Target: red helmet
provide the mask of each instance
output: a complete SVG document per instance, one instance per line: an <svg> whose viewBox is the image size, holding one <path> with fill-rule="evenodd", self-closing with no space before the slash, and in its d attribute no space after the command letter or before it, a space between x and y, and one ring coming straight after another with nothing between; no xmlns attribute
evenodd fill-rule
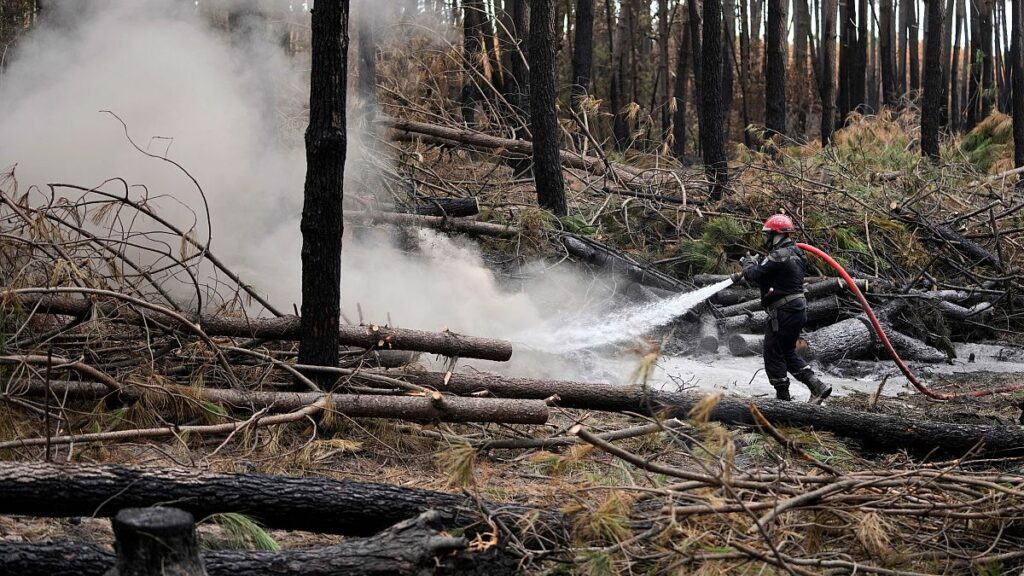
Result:
<svg viewBox="0 0 1024 576"><path fill-rule="evenodd" d="M791 218L784 214L775 214L766 220L762 229L763 232L784 233L789 233L795 230L794 224Z"/></svg>

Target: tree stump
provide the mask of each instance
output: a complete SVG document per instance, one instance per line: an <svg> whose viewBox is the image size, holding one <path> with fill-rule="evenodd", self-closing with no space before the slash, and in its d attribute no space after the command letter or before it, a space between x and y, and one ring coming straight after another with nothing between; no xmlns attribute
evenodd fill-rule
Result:
<svg viewBox="0 0 1024 576"><path fill-rule="evenodd" d="M115 566L104 576L207 576L200 555L193 515L177 508L152 507L148 508L127 508L119 511L112 523L116 541L117 562Z"/></svg>

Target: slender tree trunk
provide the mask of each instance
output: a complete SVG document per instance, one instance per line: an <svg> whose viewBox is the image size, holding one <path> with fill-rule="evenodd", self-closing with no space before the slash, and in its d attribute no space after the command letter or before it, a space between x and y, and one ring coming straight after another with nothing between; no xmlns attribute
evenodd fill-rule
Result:
<svg viewBox="0 0 1024 576"><path fill-rule="evenodd" d="M921 146L922 154L934 162L938 162L940 156L939 141L939 127L941 122L942 84L941 47L943 32L943 8L941 0L926 0L925 6L927 22L926 26L925 79L921 110Z"/></svg>
<svg viewBox="0 0 1024 576"><path fill-rule="evenodd" d="M376 63L377 47L375 38L376 12L372 10L365 10L363 14L359 14L358 23L359 79L358 90L365 120L372 122L375 116L377 103L376 94Z"/></svg>
<svg viewBox="0 0 1024 576"><path fill-rule="evenodd" d="M302 268L302 288L299 363L310 365L337 366L338 350L341 286L341 244L343 229L342 206L346 149L346 94L349 0L335 2L324 2L312 10L312 52L309 123L305 136L307 168L304 190L304 202L300 225L303 241L301 252ZM328 375L319 377L321 382L330 382L333 378Z"/></svg>
<svg viewBox="0 0 1024 576"><path fill-rule="evenodd" d="M581 115L580 100L586 97L590 89L591 72L593 59L593 34L594 0L576 0L576 21L572 65L572 80L571 84L572 104L577 113Z"/></svg>
<svg viewBox="0 0 1024 576"><path fill-rule="evenodd" d="M880 0L879 9L879 24L880 28L879 41L879 46L883 100L885 106L895 107L898 102L896 80L895 61L893 50L894 29L893 24L893 0Z"/></svg>
<svg viewBox="0 0 1024 576"><path fill-rule="evenodd" d="M867 0L858 0L858 12L857 39L855 45L855 51L852 57L851 68L853 74L850 86L850 104L851 110L856 110L862 107L866 102L866 88L868 52L868 28L867 24L869 16Z"/></svg>
<svg viewBox="0 0 1024 576"><path fill-rule="evenodd" d="M743 131L744 143L749 147L753 145L750 136L750 132L745 128L751 124L749 95L750 91L751 54L750 27L748 15L748 4L750 0L740 0L740 80L742 104Z"/></svg>
<svg viewBox="0 0 1024 576"><path fill-rule="evenodd" d="M943 23L942 55L941 53L943 95L942 102L942 125L949 129L951 125L950 89L951 77L951 63L950 59L952 36L952 32L954 25L954 14L955 0L947 0Z"/></svg>
<svg viewBox="0 0 1024 576"><path fill-rule="evenodd" d="M897 90L901 97L907 93L910 85L907 80L909 43L909 37L910 1L904 0L896 0L899 12L899 20L897 26L897 58L898 62L897 69L898 79Z"/></svg>
<svg viewBox="0 0 1024 576"><path fill-rule="evenodd" d="M851 108L850 97L850 85L853 73L852 68L852 56L855 48L856 22L855 12L856 8L856 0L839 0L839 18L840 22L839 37L840 42L839 49L839 65L837 102L840 124L845 123L845 119Z"/></svg>
<svg viewBox="0 0 1024 576"><path fill-rule="evenodd" d="M681 39L678 48L674 95L676 104L673 120L673 153L677 159L683 160L686 152L687 102L687 84L689 69L689 61L691 60L690 47L689 17L683 16Z"/></svg>
<svg viewBox="0 0 1024 576"><path fill-rule="evenodd" d="M1000 110L1007 114L1012 114L1012 90L1011 86L1012 80L1012 60L1010 53L1012 49L1008 31L1009 21L1013 18L1008 13L1005 2L997 4L1001 16L1000 21L1000 28L1002 35L1002 42L999 51L1001 60L1000 69L1002 73L1002 81L999 88L1000 98Z"/></svg>
<svg viewBox="0 0 1024 576"><path fill-rule="evenodd" d="M971 0L970 5L971 9L970 28L970 51L969 55L970 75L968 89L968 105L966 131L972 130L983 117L981 113L982 103L982 94L985 71L985 61L984 34L981 23L984 18L983 0Z"/></svg>
<svg viewBox="0 0 1024 576"><path fill-rule="evenodd" d="M952 49L952 57L950 79L951 100L950 105L950 126L953 131L958 132L963 124L963 116L961 92L961 63L962 57L960 49L961 33L965 25L966 15L965 0L954 0L956 8L954 23L955 33Z"/></svg>
<svg viewBox="0 0 1024 576"><path fill-rule="evenodd" d="M802 139L806 136L806 124L809 106L808 91L807 87L809 78L808 59L808 47L811 23L807 0L793 0L794 20L794 50L793 67L795 72L794 101L796 115L792 126L796 136Z"/></svg>
<svg viewBox="0 0 1024 576"><path fill-rule="evenodd" d="M725 146L725 135L723 131L725 116L721 92L724 61L723 54L723 28L721 0L704 0L703 11L703 46L701 112L703 119L701 126L701 138L706 174L711 186L710 193L711 200L716 201L722 199L728 179L728 170Z"/></svg>
<svg viewBox="0 0 1024 576"><path fill-rule="evenodd" d="M1011 17L1012 21L1011 52L1012 76L1011 74L1014 150L1014 157L1015 167L1024 166L1024 0L1012 0L1012 6Z"/></svg>
<svg viewBox="0 0 1024 576"><path fill-rule="evenodd" d="M659 56L658 83L659 105L661 112L661 135L663 140L668 135L670 126L669 105L671 94L671 86L669 69L669 0L658 0L658 40Z"/></svg>
<svg viewBox="0 0 1024 576"><path fill-rule="evenodd" d="M629 139L629 130L626 117L625 80L626 56L626 32L625 5L623 5L615 23L612 50L612 73L610 89L610 98L613 111L613 134L617 150L622 151L627 147ZM612 3L608 2L608 9L610 12Z"/></svg>
<svg viewBox="0 0 1024 576"><path fill-rule="evenodd" d="M787 17L786 10L787 0L767 0L768 7L765 50L766 116L766 127L770 133L786 135L786 77L787 63L786 58L787 32Z"/></svg>
<svg viewBox="0 0 1024 576"><path fill-rule="evenodd" d="M916 0L913 0L907 3L909 20L908 35L909 42L908 51L908 63L911 91L915 92L920 90L920 64L919 49L920 41L919 22L916 5Z"/></svg>
<svg viewBox="0 0 1024 576"><path fill-rule="evenodd" d="M704 62L702 46L702 33L703 25L699 0L686 0L688 4L690 36L690 44L693 67L693 100L697 109L699 144L703 153L705 122L703 92L703 85L704 79L703 72Z"/></svg>
<svg viewBox="0 0 1024 576"><path fill-rule="evenodd" d="M991 112L994 105L995 97L993 58L993 27L992 16L994 0L981 0L981 18L979 22L981 34L981 46L983 62L982 69L981 113L979 120L987 117Z"/></svg>
<svg viewBox="0 0 1024 576"><path fill-rule="evenodd" d="M483 80L483 55L484 47L482 41L483 28L485 16L482 0L463 0L463 56L466 75L460 97L463 120L469 126L476 126L476 106L482 95L479 85Z"/></svg>
<svg viewBox="0 0 1024 576"><path fill-rule="evenodd" d="M836 43L836 20L837 0L822 0L822 10L821 14L822 26L821 48L819 52L821 74L819 78L819 93L822 104L821 125L820 129L822 146L826 146L831 142L835 124L835 65Z"/></svg>
<svg viewBox="0 0 1024 576"><path fill-rule="evenodd" d="M736 64L735 17L735 0L722 0L723 10L723 49L722 90L721 94L724 119L724 139L729 140L731 133L732 107L734 96L734 68Z"/></svg>
<svg viewBox="0 0 1024 576"><path fill-rule="evenodd" d="M560 161L559 127L556 112L555 71L555 53L553 49L555 38L554 0L532 0L530 19L530 45L529 49L531 122L533 138L533 163L539 205L559 216L567 215L564 181Z"/></svg>

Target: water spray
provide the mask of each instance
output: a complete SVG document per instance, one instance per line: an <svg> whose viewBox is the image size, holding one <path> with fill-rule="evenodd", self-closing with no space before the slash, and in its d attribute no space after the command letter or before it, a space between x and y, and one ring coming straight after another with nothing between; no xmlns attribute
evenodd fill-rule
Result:
<svg viewBox="0 0 1024 576"><path fill-rule="evenodd" d="M898 368L917 390L929 397L939 400L950 400L956 397L956 394L946 394L933 391L920 381L897 353L867 300L850 275L841 265L825 252L813 246L803 243L796 243L798 247L817 256L823 260L838 272L857 299L884 347ZM1000 393L1024 390L1024 386L1011 386L997 389L971 392L969 395L973 397L980 397Z"/></svg>

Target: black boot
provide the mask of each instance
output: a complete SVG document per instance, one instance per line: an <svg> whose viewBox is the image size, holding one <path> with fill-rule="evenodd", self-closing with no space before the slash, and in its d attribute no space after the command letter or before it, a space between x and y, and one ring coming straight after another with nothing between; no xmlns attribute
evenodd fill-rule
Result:
<svg viewBox="0 0 1024 576"><path fill-rule="evenodd" d="M797 379L809 388L811 395L808 402L819 405L832 394L832 387L818 379L810 368L806 369L794 375Z"/></svg>
<svg viewBox="0 0 1024 576"><path fill-rule="evenodd" d="M783 378L779 379L769 379L769 381L776 390L776 400L791 401L792 399L789 392L789 385L790 383L788 378Z"/></svg>

